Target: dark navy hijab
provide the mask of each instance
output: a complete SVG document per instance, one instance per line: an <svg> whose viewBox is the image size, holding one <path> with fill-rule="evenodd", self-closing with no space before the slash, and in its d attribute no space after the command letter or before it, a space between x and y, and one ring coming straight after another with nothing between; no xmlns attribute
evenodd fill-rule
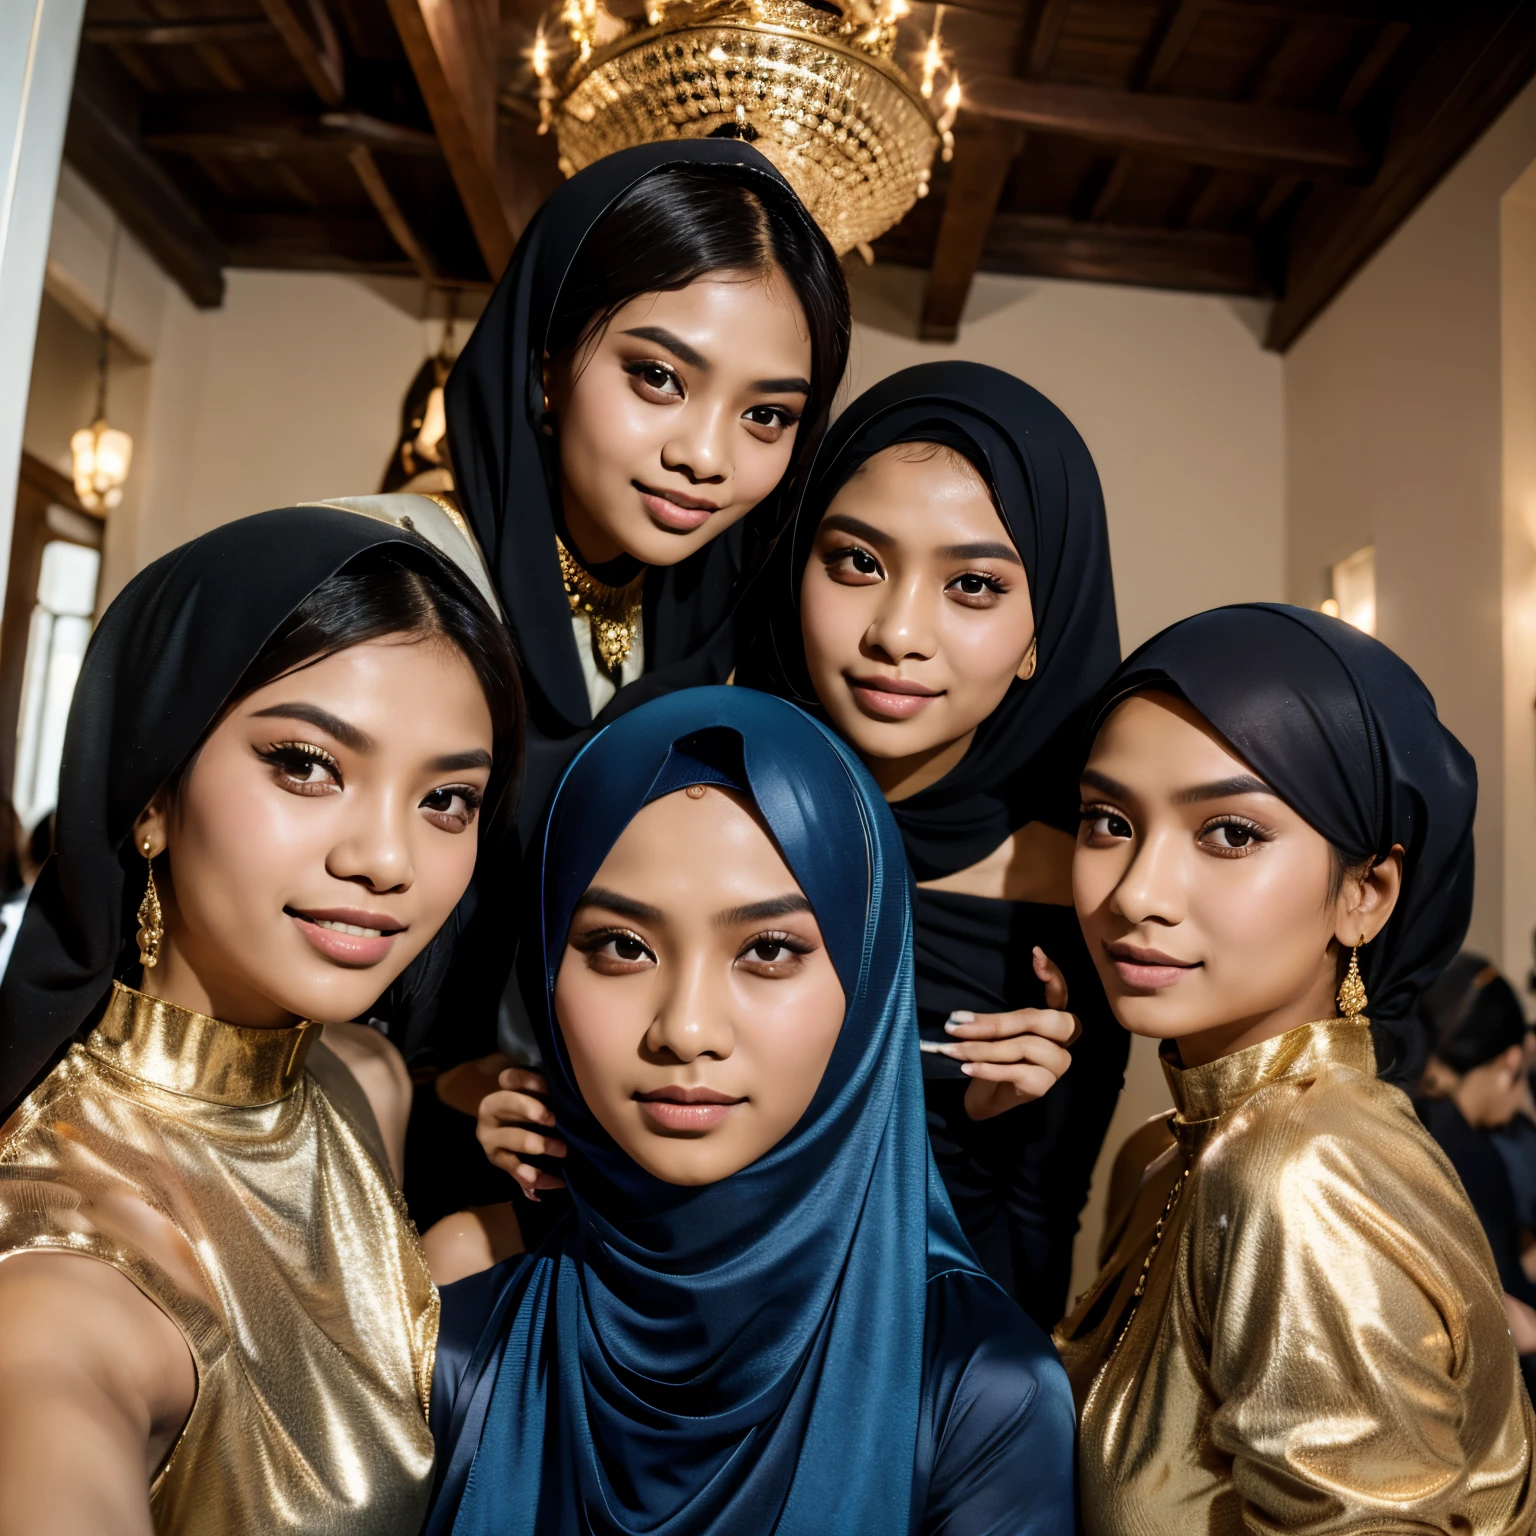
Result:
<svg viewBox="0 0 1536 1536"><path fill-rule="evenodd" d="M1038 635L1034 677L1013 682L998 708L982 723L966 756L943 779L893 806L917 880L933 880L970 866L991 853L1014 831L1034 820L1076 832L1081 715L1119 662L1119 639L1103 496L1095 465L1079 432L1052 401L1008 372L970 361L919 364L893 374L857 398L831 427L814 460L791 530L765 586L764 645L755 663L743 663L738 679L815 707L816 699L804 667L799 608L800 585L823 515L840 489L872 457L897 443L938 442L964 455L982 475L1026 570Z"/></svg>
<svg viewBox="0 0 1536 1536"><path fill-rule="evenodd" d="M1218 608L1175 624L1144 644L1126 661L1102 694L1092 722L1095 731L1117 702L1134 692L1162 688L1183 696L1264 781L1353 865L1386 856L1398 844L1404 849L1402 886L1395 910L1382 932L1358 954L1383 1076L1398 1078L1417 1072L1426 1046L1414 1015L1419 996L1451 962L1465 937L1473 904L1476 767L1471 755L1438 719L1433 698L1415 672L1387 646L1341 620L1278 603Z"/></svg>
<svg viewBox="0 0 1536 1536"><path fill-rule="evenodd" d="M951 1270L978 1274L928 1154L913 1011L908 876L901 841L884 800L848 748L792 705L739 687L689 690L644 705L601 731L572 764L555 796L540 855L540 977L547 1005L537 1021L554 1110L571 1152L564 1171L575 1209L537 1254L512 1268L440 1436L441 1484L429 1529L487 1536L576 1536L582 1532L823 1536L827 1532L902 1533L911 1521L927 1280ZM647 802L697 782L732 785L754 802L814 911L847 999L845 1018L822 1082L802 1120L778 1146L741 1172L707 1187L677 1187L650 1177L617 1148L582 1102L549 1003L575 905L628 823Z"/></svg>

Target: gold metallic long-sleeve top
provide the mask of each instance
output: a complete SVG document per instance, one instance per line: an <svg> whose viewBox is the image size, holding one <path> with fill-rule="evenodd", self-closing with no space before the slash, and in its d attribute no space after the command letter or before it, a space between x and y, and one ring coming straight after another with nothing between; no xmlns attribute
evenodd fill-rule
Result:
<svg viewBox="0 0 1536 1536"><path fill-rule="evenodd" d="M1454 1533L1458 1536L1527 1536L1536 1524L1531 1407L1518 1370L1489 1247L1455 1174L1400 1092L1378 1080L1368 1028L1339 1020L1310 1024L1196 1069L1180 1070L1163 1057L1176 1108L1123 1214L1111 1213L1102 1272L1056 1334L1080 1410L1080 1507L1087 1536L1336 1536L1340 1533Z"/></svg>
<svg viewBox="0 0 1536 1536"><path fill-rule="evenodd" d="M194 1358L198 1387L189 1420L151 1487L151 1513L161 1536L268 1536L415 1536L424 1518L434 1460L426 1416L439 1307L417 1236L392 1181L368 1106L349 1071L318 1042L320 1025L268 1031L231 1026L118 986L102 1021L0 1128L0 1260L35 1250L73 1251L113 1264L178 1325Z"/></svg>

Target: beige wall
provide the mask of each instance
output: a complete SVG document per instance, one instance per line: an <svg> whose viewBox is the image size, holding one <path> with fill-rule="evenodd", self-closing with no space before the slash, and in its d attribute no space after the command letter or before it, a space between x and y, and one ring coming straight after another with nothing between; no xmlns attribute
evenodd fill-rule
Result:
<svg viewBox="0 0 1536 1536"><path fill-rule="evenodd" d="M1322 595L1326 565L1368 542L1377 548L1378 635L1412 664L1435 695L1442 716L1475 755L1480 776L1477 895L1471 942L1497 957L1518 981L1529 965L1529 936L1536 914L1531 847L1536 810L1529 743L1533 678L1529 625L1512 622L1530 582L1528 536L1505 537L1504 365L1518 378L1529 368L1530 324L1526 319L1526 360L1504 358L1505 293L1501 286L1501 202L1536 156L1536 92L1528 87L1294 345L1285 358L1287 589L1292 600L1314 604Z"/></svg>

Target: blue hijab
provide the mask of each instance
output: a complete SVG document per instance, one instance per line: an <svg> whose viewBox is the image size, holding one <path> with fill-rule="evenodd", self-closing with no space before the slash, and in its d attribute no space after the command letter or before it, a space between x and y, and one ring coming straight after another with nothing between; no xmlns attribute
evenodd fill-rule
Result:
<svg viewBox="0 0 1536 1536"><path fill-rule="evenodd" d="M570 1149L565 1171L575 1210L537 1254L513 1265L460 1386L440 1449L446 1465L429 1530L472 1536L570 1536L591 1532L677 1536L904 1532L911 1526L927 1281L948 1271L978 1273L929 1156L915 1032L907 865L899 833L883 798L849 749L793 705L741 688L689 689L646 704L602 730L574 760L554 798L540 856L543 1010L536 1020L557 1119ZM582 1102L549 1004L574 907L628 822L651 800L700 781L732 786L753 800L814 911L847 999L844 1022L823 1079L803 1119L778 1146L741 1172L707 1187L670 1186L641 1170L611 1140Z"/></svg>

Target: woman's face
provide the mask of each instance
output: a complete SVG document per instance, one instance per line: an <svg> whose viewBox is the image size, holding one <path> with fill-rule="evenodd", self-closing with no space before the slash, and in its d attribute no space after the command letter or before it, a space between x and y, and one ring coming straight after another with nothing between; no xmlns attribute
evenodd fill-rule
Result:
<svg viewBox="0 0 1536 1536"><path fill-rule="evenodd" d="M169 855L156 863L167 932L159 963L144 979L155 994L235 1023L277 1026L303 1019L344 1021L362 1016L435 935L465 891L476 861L478 807L489 777L493 736L491 714L473 670L460 652L444 640L387 639L351 647L279 679L242 699L209 734L170 805L160 796L136 827L136 841Z"/></svg>
<svg viewBox="0 0 1536 1536"><path fill-rule="evenodd" d="M1029 656L1036 629L1025 568L979 474L968 462L932 445L900 444L874 456L837 493L823 517L800 586L803 641L811 681L834 726L858 751L883 789L895 799L936 780L963 756L977 727L996 709Z"/></svg>
<svg viewBox="0 0 1536 1536"><path fill-rule="evenodd" d="M1333 896L1334 855L1327 841L1267 787L1188 704L1167 694L1135 694L1116 708L1099 731L1082 778L1083 815L1074 862L1074 897L1079 919L1117 1019L1134 1034L1179 1041L1184 1066L1193 1066L1301 1024L1335 1015L1338 946L1374 937L1390 915L1400 875L1400 854L1381 862L1365 880L1347 877Z"/></svg>
<svg viewBox="0 0 1536 1536"><path fill-rule="evenodd" d="M554 992L554 1008L578 1087L589 1109L621 1149L655 1177L680 1186L710 1184L740 1171L777 1145L804 1115L820 1083L844 1017L843 991L810 906L757 815L732 793L711 787L667 795L643 807L611 850L574 913Z"/></svg>
<svg viewBox="0 0 1536 1536"><path fill-rule="evenodd" d="M700 279L679 290L642 295L624 305L601 333L547 366L547 394L556 426L565 521L582 559L599 565L626 553L648 565L676 565L746 515L776 487L788 467L811 383L811 337L799 301L778 269L767 276L732 274Z"/></svg>

